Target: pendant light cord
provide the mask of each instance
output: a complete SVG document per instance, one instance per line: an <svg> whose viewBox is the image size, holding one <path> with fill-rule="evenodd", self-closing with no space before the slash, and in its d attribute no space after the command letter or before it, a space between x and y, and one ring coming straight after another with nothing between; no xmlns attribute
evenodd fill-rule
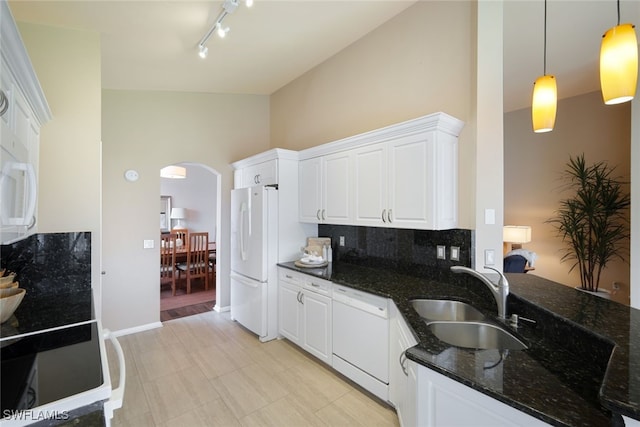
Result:
<svg viewBox="0 0 640 427"><path fill-rule="evenodd" d="M544 3L544 38L543 59L543 75L547 76L546 75L546 63L547 51L546 53L547 47L547 0L545 0Z"/></svg>
<svg viewBox="0 0 640 427"><path fill-rule="evenodd" d="M617 0L617 24L619 27L620 23L620 0Z"/></svg>

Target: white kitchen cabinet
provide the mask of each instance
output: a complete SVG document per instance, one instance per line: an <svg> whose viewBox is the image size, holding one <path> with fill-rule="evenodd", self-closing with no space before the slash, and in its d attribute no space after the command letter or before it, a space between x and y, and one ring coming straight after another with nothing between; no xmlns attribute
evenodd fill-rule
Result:
<svg viewBox="0 0 640 427"><path fill-rule="evenodd" d="M301 345L302 339L302 306L300 302L300 296L302 288L297 284L293 284L288 280L279 279L279 318L278 326L280 335L281 335L298 345Z"/></svg>
<svg viewBox="0 0 640 427"><path fill-rule="evenodd" d="M279 267L279 333L283 336L324 362L331 363L332 350L331 321L331 283L329 282Z"/></svg>
<svg viewBox="0 0 640 427"><path fill-rule="evenodd" d="M354 150L354 218L356 224L366 226L378 226L388 223L388 207L387 194L388 190L387 157L387 145L383 142L362 147Z"/></svg>
<svg viewBox="0 0 640 427"><path fill-rule="evenodd" d="M439 135L435 131L397 138L387 142L361 147L354 151L355 225L378 226L419 229L448 229L457 227L457 138Z"/></svg>
<svg viewBox="0 0 640 427"><path fill-rule="evenodd" d="M0 243L7 243L19 240L37 231L37 192L40 132L41 126L51 119L51 112L43 93L6 2L1 2L0 21L0 86L5 102L0 110L3 110L0 122L0 173L2 173L0 192Z"/></svg>
<svg viewBox="0 0 640 427"><path fill-rule="evenodd" d="M332 341L331 312L332 302L331 298L308 290L303 290L301 300L303 308L303 348L321 360L326 363L331 363L332 353Z"/></svg>
<svg viewBox="0 0 640 427"><path fill-rule="evenodd" d="M435 230L456 228L458 221L458 136L463 126L462 122L443 113L436 113L430 115L319 146L300 152L300 220L305 222Z"/></svg>
<svg viewBox="0 0 640 427"><path fill-rule="evenodd" d="M321 223L322 197L322 157L316 157L299 162L299 218L301 222L317 223Z"/></svg>
<svg viewBox="0 0 640 427"><path fill-rule="evenodd" d="M323 207L321 215L322 221L331 224L352 224L351 205L352 198L351 173L350 175L352 152L340 152L323 157L322 193Z"/></svg>
<svg viewBox="0 0 640 427"><path fill-rule="evenodd" d="M390 363L389 376L389 401L395 406L401 426L406 427L410 427L415 426L416 414L416 367L414 363L406 359L405 352L408 348L412 347L418 344L418 343L401 315L392 301L390 301L391 310L390 313L391 318L390 329L390 348L389 359Z"/></svg>
<svg viewBox="0 0 640 427"><path fill-rule="evenodd" d="M315 223L352 224L352 190L351 165L352 153L347 151L301 161L299 165L299 180L300 186L299 203L300 221Z"/></svg>
<svg viewBox="0 0 640 427"><path fill-rule="evenodd" d="M452 427L461 426L513 426L529 427L550 425L540 420L458 382L421 365L411 362L412 368L417 368L416 386L417 395L416 406L416 421L415 425L429 427L448 426Z"/></svg>
<svg viewBox="0 0 640 427"><path fill-rule="evenodd" d="M242 178L241 188L262 185L271 185L278 184L278 160L276 159L271 160L247 167L242 170Z"/></svg>

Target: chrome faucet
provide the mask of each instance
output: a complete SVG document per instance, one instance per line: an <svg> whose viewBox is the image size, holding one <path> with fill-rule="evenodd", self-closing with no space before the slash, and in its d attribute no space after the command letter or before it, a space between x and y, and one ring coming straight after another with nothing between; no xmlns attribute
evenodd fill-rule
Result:
<svg viewBox="0 0 640 427"><path fill-rule="evenodd" d="M466 273L475 277L484 283L491 291L496 301L498 308L498 317L502 320L507 320L507 297L509 293L509 283L505 276L498 270L492 267L484 266L484 268L492 270L498 273L500 277L497 285L495 284L484 275L476 270L462 266L452 266L450 270L454 273Z"/></svg>

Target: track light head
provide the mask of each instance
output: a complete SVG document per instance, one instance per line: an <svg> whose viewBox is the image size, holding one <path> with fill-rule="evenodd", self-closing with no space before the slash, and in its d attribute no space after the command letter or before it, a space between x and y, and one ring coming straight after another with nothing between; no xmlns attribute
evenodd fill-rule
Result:
<svg viewBox="0 0 640 427"><path fill-rule="evenodd" d="M223 27L221 23L220 22L217 26L217 33L220 38L225 38L226 34L230 31L230 28L228 27Z"/></svg>
<svg viewBox="0 0 640 427"><path fill-rule="evenodd" d="M205 46L201 44L199 46L199 54L200 58L206 58L208 54L208 47Z"/></svg>

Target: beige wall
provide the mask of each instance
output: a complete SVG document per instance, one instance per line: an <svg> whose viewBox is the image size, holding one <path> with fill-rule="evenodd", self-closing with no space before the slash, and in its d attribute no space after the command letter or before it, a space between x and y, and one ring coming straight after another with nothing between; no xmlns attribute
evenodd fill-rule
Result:
<svg viewBox="0 0 640 427"><path fill-rule="evenodd" d="M561 263L563 244L551 225L544 222L553 216L560 200L565 197L559 190L559 177L570 157L584 153L588 164L605 159L619 174L630 180L630 149L631 107L629 103L615 106L604 106L599 91L559 101L555 130L549 133L537 134L531 130L531 109L525 109L505 114L505 185L505 224L530 225L532 229L532 242L525 244L525 248L538 253L534 274L571 286L580 285L578 270L569 273L572 262ZM623 282L623 289L613 298L629 305L629 265L616 260L604 271L601 283L603 288L610 289L613 281Z"/></svg>
<svg viewBox="0 0 640 427"><path fill-rule="evenodd" d="M475 16L471 2L419 2L339 53L271 95L271 147L303 149L442 110L466 122L460 138L460 222L462 227L473 228L474 222L473 208L468 201L473 199L474 184L471 174L476 133L470 125L474 82Z"/></svg>
<svg viewBox="0 0 640 427"><path fill-rule="evenodd" d="M444 111L464 121L465 125L460 136L459 169L459 224L461 228L475 229L476 157L476 143L479 136L486 140L495 135L495 126L489 124L480 132L476 126L476 111L483 108L487 111L501 108L500 96L493 93L490 98L476 99L476 3L467 1L445 2L429 1L416 4L331 58L273 94L271 98L271 147L302 149L438 111ZM501 56L497 57L491 52L494 75L501 76ZM500 218L502 204L495 207ZM493 27L501 28L494 20ZM501 5L498 14L501 19Z"/></svg>
<svg viewBox="0 0 640 427"><path fill-rule="evenodd" d="M229 304L229 256L224 247L229 243L229 207L233 176L230 163L248 156L268 149L269 131L269 97L263 96L104 90L102 104L104 251L103 268L106 272L103 282L103 324L114 330L133 328L159 321L159 294L158 203L160 192L159 168L172 163L187 162L203 164L220 173L222 202L220 235L218 241L218 275L220 282L217 305L223 308ZM141 179L133 183L125 181L123 173L128 169L138 170ZM156 249L143 249L143 239L155 239Z"/></svg>
<svg viewBox="0 0 640 427"><path fill-rule="evenodd" d="M19 30L52 112L53 119L42 127L40 142L38 231L42 233L77 231L92 231L92 253L93 259L92 280L97 299L99 295L100 272L99 263L101 246L100 235L101 184L100 180L101 156L100 140L101 136L101 83L100 40L97 33L57 28L47 26L19 23Z"/></svg>

